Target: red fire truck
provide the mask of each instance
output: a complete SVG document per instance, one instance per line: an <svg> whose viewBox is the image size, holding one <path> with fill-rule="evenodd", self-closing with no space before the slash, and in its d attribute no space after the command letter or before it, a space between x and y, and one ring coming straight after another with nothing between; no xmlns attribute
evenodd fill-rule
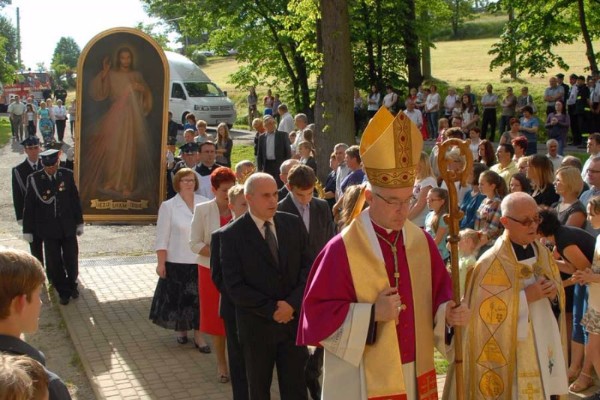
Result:
<svg viewBox="0 0 600 400"><path fill-rule="evenodd" d="M3 86L3 92L0 88L0 111L5 112L7 107L10 103L11 99L18 95L22 98L33 96L35 101L40 101L50 96L52 88L52 79L50 73L46 72L30 72L16 73L14 81L11 83L5 83Z"/></svg>

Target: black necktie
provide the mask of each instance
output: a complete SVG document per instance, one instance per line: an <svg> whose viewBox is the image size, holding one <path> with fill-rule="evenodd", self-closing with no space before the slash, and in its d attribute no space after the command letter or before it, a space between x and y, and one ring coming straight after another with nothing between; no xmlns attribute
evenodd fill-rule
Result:
<svg viewBox="0 0 600 400"><path fill-rule="evenodd" d="M267 221L266 220L263 226L265 230L265 240L274 259L276 264L278 264L278 248L277 241L273 233L270 228L271 224L271 222Z"/></svg>
<svg viewBox="0 0 600 400"><path fill-rule="evenodd" d="M32 167L33 171L37 171L38 167L37 163L33 164Z"/></svg>

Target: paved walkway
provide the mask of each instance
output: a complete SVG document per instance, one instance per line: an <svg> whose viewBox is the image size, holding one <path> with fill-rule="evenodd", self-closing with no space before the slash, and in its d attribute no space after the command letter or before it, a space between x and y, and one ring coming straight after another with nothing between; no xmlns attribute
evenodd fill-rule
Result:
<svg viewBox="0 0 600 400"><path fill-rule="evenodd" d="M80 270L80 298L71 302L68 306L60 306L66 325L98 399L179 399L200 399L221 400L232 399L230 384L218 384L215 355L198 353L191 342L186 345L177 345L172 332L153 325L147 317L157 279L151 257L138 257L82 260ZM272 399L279 399L275 380L272 392ZM443 386L444 376L438 376L438 385L440 392Z"/></svg>
<svg viewBox="0 0 600 400"><path fill-rule="evenodd" d="M146 264L135 263L133 258L123 265L115 259L107 259L94 263L82 260L80 270L80 299L71 301L68 306L60 306L66 325L98 399L232 399L230 384L217 383L216 360L214 354L200 354L191 343L184 345L177 344L172 332L153 325L147 317L157 278L154 265L145 257L137 257ZM279 399L275 381L271 398ZM443 377L439 377L440 391L443 384Z"/></svg>

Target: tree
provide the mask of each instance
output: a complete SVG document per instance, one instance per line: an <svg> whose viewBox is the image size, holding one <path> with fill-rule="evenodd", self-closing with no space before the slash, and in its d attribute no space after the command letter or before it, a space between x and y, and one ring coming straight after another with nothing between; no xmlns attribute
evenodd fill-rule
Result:
<svg viewBox="0 0 600 400"><path fill-rule="evenodd" d="M451 11L451 18L452 38L459 38L459 31L463 24L465 19L470 16L473 12L473 8L471 0L447 0L449 7Z"/></svg>
<svg viewBox="0 0 600 400"><path fill-rule="evenodd" d="M163 50L171 50L169 47L169 39L164 31L165 30L160 29L159 24L153 23L149 24L145 24L139 21L135 28L140 30L152 37L158 44Z"/></svg>
<svg viewBox="0 0 600 400"><path fill-rule="evenodd" d="M592 42L600 37L600 10L596 0L579 0L575 1L561 0L554 2L549 2L541 0L501 0L489 6L493 12L506 10L512 13L499 42L493 45L489 53L495 56L490 65L490 69L504 67L501 71L501 75L516 75L526 71L532 75L543 74L556 65L565 70L569 68L564 59L555 53L555 48L561 44L570 44L583 37L586 48L586 54L589 64L589 70L594 73L598 72L596 59L598 55L594 52Z"/></svg>
<svg viewBox="0 0 600 400"><path fill-rule="evenodd" d="M317 129L321 134L316 136L316 141L319 148L324 150L317 154L319 165L328 165L329 159L329 150L333 148L335 144L341 142L352 143L354 139L353 114L353 75L350 36L348 4L347 0L320 0L321 20L319 24L319 49L322 56L322 67L316 95L315 118ZM326 174L325 168L320 168L320 174L322 182Z"/></svg>
<svg viewBox="0 0 600 400"><path fill-rule="evenodd" d="M55 78L57 82L61 81L62 77L66 75L67 83L70 87L74 84L73 75L77 67L77 63L81 52L79 47L73 38L69 37L61 37L58 42L55 48L52 60L51 67L54 71Z"/></svg>
<svg viewBox="0 0 600 400"><path fill-rule="evenodd" d="M209 44L214 49L229 49L233 47L237 50L236 58L243 66L230 78L239 88L255 84L270 86L280 86L286 89L283 97L291 97L295 111L306 113L312 121L313 117L311 91L309 85L309 78L315 71L308 63L300 49L303 45L302 41L314 41L314 36L304 38L300 42L290 33L302 29L302 24L290 14L287 0L232 0L225 2L217 2L210 0L200 0L192 2L174 2L167 0L144 0L146 10L152 15L168 21L178 18L177 23L182 33L190 37L196 37L206 32L206 27L217 25L210 33Z"/></svg>
<svg viewBox="0 0 600 400"><path fill-rule="evenodd" d="M4 54L0 58L0 81L4 82L12 80L13 74L18 67L17 62L17 40L16 31L9 19L2 15L0 15L0 54ZM0 8L7 3L0 2Z"/></svg>

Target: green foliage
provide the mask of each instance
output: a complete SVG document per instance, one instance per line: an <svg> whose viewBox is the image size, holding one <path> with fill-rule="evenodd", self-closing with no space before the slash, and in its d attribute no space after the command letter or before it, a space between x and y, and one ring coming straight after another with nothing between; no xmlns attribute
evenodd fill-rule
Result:
<svg viewBox="0 0 600 400"><path fill-rule="evenodd" d="M7 117L0 117L0 146L4 146L12 137L12 133L10 123Z"/></svg>
<svg viewBox="0 0 600 400"><path fill-rule="evenodd" d="M169 40L167 35L162 28L161 30L160 24L153 23L147 24L140 22L134 27L140 30L152 37L158 44L162 49L166 50L170 50L169 45Z"/></svg>
<svg viewBox="0 0 600 400"><path fill-rule="evenodd" d="M151 15L168 20L177 18L178 29L187 37L195 37L210 32L208 47L222 53L234 48L238 53L236 57L239 61L246 64L248 68L242 68L230 78L237 87L244 87L252 84L279 85L292 95L295 110L309 110L310 106L309 78L312 72L299 48L301 44L291 35L291 31L299 29L298 21L289 20L288 0L232 0L225 2L215 2L211 0L200 0L192 2L174 2L166 0L143 0L147 10Z"/></svg>
<svg viewBox="0 0 600 400"><path fill-rule="evenodd" d="M2 15L0 15L0 54L4 54L0 59L0 82L4 82L11 81L14 73L18 67L17 62L17 42L16 31L9 19ZM0 2L0 9L3 5L10 4L10 0L8 3L4 2L5 3Z"/></svg>
<svg viewBox="0 0 600 400"><path fill-rule="evenodd" d="M552 2L540 0L501 0L490 6L492 11L505 11L514 13L514 18L508 21L498 43L493 46L489 53L494 56L489 69L505 67L501 70L501 75L509 75L511 71L511 61L515 65L517 73L527 72L532 75L539 75L544 74L550 69L558 65L563 70L570 69L562 57L555 52L555 48L561 44L569 44L579 40L582 34L582 30L579 20L579 13L576 1L563 0ZM600 18L600 11L594 0L585 0L585 16L588 21L587 25L593 40L600 37L600 27L597 23Z"/></svg>
<svg viewBox="0 0 600 400"><path fill-rule="evenodd" d="M441 41L460 40L466 40L488 38L499 38L503 32L507 21L506 15L498 15L497 17L492 19L479 16L474 19L463 24L455 38L450 25L446 24L440 24L435 26L430 40L437 42Z"/></svg>
<svg viewBox="0 0 600 400"><path fill-rule="evenodd" d="M75 69L77 66L77 64L81 51L78 45L72 37L61 37L58 42L55 48L52 60L52 65L58 65L62 64L67 66L69 68Z"/></svg>
<svg viewBox="0 0 600 400"><path fill-rule="evenodd" d="M197 52L193 52L191 56L191 59L196 65L203 66L207 64L207 57L203 54Z"/></svg>

